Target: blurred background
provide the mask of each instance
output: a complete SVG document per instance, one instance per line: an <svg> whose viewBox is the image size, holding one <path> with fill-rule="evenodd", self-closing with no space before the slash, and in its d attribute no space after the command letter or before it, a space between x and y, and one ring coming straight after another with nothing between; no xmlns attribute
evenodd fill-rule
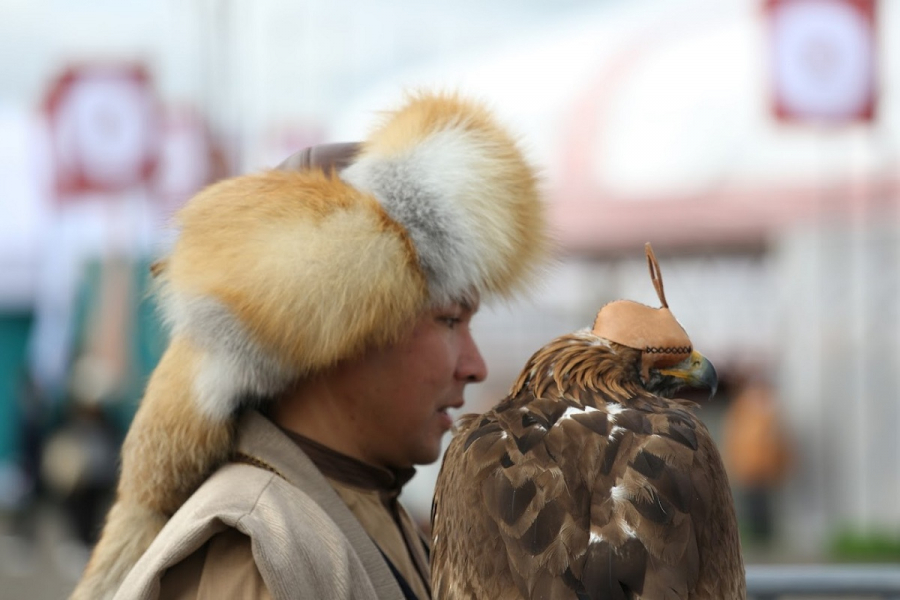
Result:
<svg viewBox="0 0 900 600"><path fill-rule="evenodd" d="M408 88L454 89L487 101L520 136L528 157L542 169L558 250L555 263L525 302L484 308L473 325L491 371L486 383L470 390L465 411L484 410L505 395L528 356L550 338L589 325L600 305L620 297L658 305L643 255L643 242L652 241L663 271L670 306L701 351L716 363L722 382L719 394L699 411L721 447L734 489L748 563L900 561L900 176L900 1L879 0L457 0L453 2L316 0L0 0L0 598L65 597L82 569L115 484L118 449L149 375L166 344L149 285L149 266L173 240L171 216L198 188L223 177L269 168L306 144L361 139L381 109L395 106ZM427 522L436 467L423 468L403 496L418 518Z"/></svg>

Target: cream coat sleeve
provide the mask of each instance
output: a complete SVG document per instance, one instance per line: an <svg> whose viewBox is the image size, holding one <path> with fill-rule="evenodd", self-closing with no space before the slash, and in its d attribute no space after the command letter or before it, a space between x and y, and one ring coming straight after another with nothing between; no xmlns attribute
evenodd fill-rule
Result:
<svg viewBox="0 0 900 600"><path fill-rule="evenodd" d="M253 558L250 538L234 529L228 529L210 538L209 542L180 563L169 569L161 579L160 586L160 597L172 600L218 600L224 598L240 598L244 600L271 600L271 597Z"/></svg>

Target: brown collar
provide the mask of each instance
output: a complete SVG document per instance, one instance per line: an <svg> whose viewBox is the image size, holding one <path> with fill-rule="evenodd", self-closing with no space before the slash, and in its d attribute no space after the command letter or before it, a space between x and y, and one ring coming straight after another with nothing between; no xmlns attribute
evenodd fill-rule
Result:
<svg viewBox="0 0 900 600"><path fill-rule="evenodd" d="M378 491L390 498L396 498L405 484L415 475L416 470L412 468L402 469L390 469L378 467L340 453L318 442L292 431L282 428L283 432L299 446L321 472L326 477L354 487Z"/></svg>

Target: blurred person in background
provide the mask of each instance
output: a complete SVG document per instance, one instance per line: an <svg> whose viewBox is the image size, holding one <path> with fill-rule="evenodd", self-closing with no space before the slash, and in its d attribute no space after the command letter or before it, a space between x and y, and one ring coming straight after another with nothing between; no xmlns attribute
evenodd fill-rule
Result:
<svg viewBox="0 0 900 600"><path fill-rule="evenodd" d="M723 421L723 458L733 486L736 488L737 510L747 541L765 546L771 542L774 534L773 496L786 477L792 464L792 450L773 390L770 385L757 381L749 380L740 390L729 406Z"/></svg>
<svg viewBox="0 0 900 600"><path fill-rule="evenodd" d="M535 176L513 139L484 107L449 93L411 95L402 107L388 114L363 143L312 147L288 159L280 169L219 182L192 199L180 213L180 236L171 255L156 266L162 301L172 326L172 341L152 377L124 444L117 498L74 598L369 598L422 599L430 597L429 543L396 499L417 465L436 461L451 420L447 410L462 406L464 386L484 380L487 370L468 328L481 301L511 295L525 286L547 253L547 231Z"/></svg>
<svg viewBox="0 0 900 600"><path fill-rule="evenodd" d="M111 380L107 369L97 357L82 356L77 358L72 369L65 415L61 424L48 438L42 453L41 472L44 485L62 507L71 526L76 541L88 549L96 543L106 511L111 503L115 488L119 447L121 442L117 429L106 414L104 405L110 401Z"/></svg>
<svg viewBox="0 0 900 600"><path fill-rule="evenodd" d="M13 423L13 427L18 436L15 442L16 457L14 461L0 462L0 574L31 572L35 564L35 545L38 533L38 501L43 491L40 474L43 431L41 415L42 399L39 391L27 369L23 368L19 371L16 389L17 411Z"/></svg>
<svg viewBox="0 0 900 600"><path fill-rule="evenodd" d="M85 260L80 270L76 293L73 299L71 358L62 395L48 418L50 431L45 441L41 463L41 481L53 500L62 510L70 539L65 539L65 550L56 554L66 572L74 572L77 577L83 569L89 549L96 543L107 511L114 496L118 467L118 455L127 424L134 413L135 389L143 385L148 369L144 363L159 357L149 350L156 336L142 315L153 308L151 303L144 302L147 261L135 259L109 249L105 254Z"/></svg>

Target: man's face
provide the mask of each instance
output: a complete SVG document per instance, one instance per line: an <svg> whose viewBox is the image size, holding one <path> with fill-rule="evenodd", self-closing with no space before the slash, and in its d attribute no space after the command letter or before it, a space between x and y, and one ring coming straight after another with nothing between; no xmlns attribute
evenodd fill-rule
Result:
<svg viewBox="0 0 900 600"><path fill-rule="evenodd" d="M420 317L409 335L393 346L368 352L362 357L344 364L342 385L351 404L347 415L358 434L359 451L366 461L381 466L399 468L434 462L440 455L442 437L453 425L447 409L460 408L463 404L463 390L468 383L483 381L487 374L486 366L470 333L470 321L478 307L454 304L429 311Z"/></svg>

